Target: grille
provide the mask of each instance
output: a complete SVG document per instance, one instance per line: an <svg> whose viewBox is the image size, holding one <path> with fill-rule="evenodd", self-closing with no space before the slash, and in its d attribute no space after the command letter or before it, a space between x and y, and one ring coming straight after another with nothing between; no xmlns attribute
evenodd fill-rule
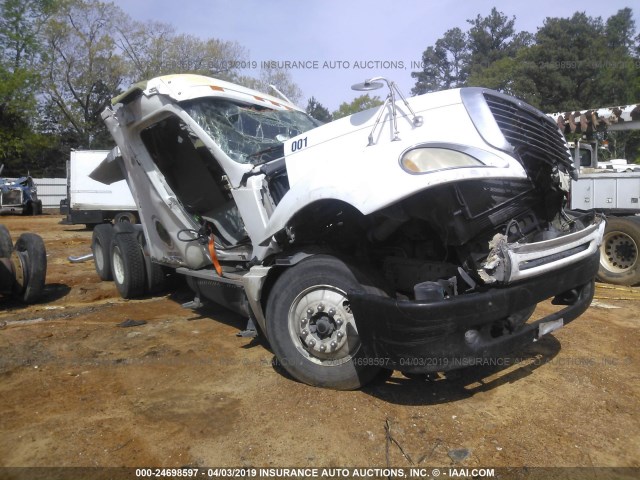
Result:
<svg viewBox="0 0 640 480"><path fill-rule="evenodd" d="M2 206L18 206L22 204L22 191L19 189L12 189L4 191L0 194L1 201Z"/></svg>
<svg viewBox="0 0 640 480"><path fill-rule="evenodd" d="M502 133L523 160L531 157L542 160L553 165L560 163L568 167L572 167L572 161L563 136L558 130L554 122L549 119L543 114L530 111L518 105L513 101L487 93L485 93L484 97Z"/></svg>

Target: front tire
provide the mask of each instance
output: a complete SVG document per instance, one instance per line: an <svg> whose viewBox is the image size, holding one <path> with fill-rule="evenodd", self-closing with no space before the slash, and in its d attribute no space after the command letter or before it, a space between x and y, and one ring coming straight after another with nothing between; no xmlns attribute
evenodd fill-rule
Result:
<svg viewBox="0 0 640 480"><path fill-rule="evenodd" d="M621 285L634 285L640 282L640 220L633 217L620 218L616 217L608 217L603 240L600 249L600 263L597 278L603 282Z"/></svg>
<svg viewBox="0 0 640 480"><path fill-rule="evenodd" d="M373 366L363 354L354 318L349 305L348 292L352 290L362 290L383 295L383 291L377 288L356 268L334 257L326 255L317 255L302 261L284 272L276 281L269 296L266 313L267 331L270 344L281 365L297 380L311 385L344 390L359 388L373 379L379 371L379 367Z"/></svg>

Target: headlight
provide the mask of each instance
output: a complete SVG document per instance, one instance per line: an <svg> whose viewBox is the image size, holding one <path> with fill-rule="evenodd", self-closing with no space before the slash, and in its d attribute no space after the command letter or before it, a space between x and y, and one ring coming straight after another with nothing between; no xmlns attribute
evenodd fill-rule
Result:
<svg viewBox="0 0 640 480"><path fill-rule="evenodd" d="M406 152L402 157L400 162L403 169L410 173L426 173L434 171L452 168L466 167L485 166L482 162L469 155L459 151L441 148L416 148Z"/></svg>

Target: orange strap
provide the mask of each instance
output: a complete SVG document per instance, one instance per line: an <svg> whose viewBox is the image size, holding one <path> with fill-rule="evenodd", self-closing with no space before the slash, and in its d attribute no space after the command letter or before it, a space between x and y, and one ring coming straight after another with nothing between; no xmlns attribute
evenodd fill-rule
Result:
<svg viewBox="0 0 640 480"><path fill-rule="evenodd" d="M215 269L217 273L221 278L223 275L222 269L217 257L215 250L214 243L215 242L213 233L211 234L209 238L208 247L211 259Z"/></svg>

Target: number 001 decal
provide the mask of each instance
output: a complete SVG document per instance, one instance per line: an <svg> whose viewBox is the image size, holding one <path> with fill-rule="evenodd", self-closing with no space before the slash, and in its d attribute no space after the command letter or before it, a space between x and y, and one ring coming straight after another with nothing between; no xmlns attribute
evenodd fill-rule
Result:
<svg viewBox="0 0 640 480"><path fill-rule="evenodd" d="M302 149L303 148L307 147L307 137L305 137L305 138L292 142L291 147L292 152L295 152Z"/></svg>

